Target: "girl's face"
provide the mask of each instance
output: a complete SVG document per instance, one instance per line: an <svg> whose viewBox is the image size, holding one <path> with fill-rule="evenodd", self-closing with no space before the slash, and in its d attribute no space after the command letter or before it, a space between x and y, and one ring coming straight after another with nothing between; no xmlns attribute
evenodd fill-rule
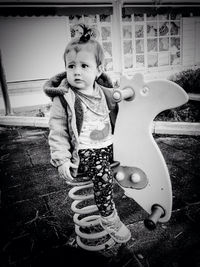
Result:
<svg viewBox="0 0 200 267"><path fill-rule="evenodd" d="M94 53L93 51L82 50L78 52L71 50L66 56L66 64L67 78L70 85L76 88L84 91L84 93L88 93L88 94L92 93L95 79L101 74L101 72L97 65Z"/></svg>

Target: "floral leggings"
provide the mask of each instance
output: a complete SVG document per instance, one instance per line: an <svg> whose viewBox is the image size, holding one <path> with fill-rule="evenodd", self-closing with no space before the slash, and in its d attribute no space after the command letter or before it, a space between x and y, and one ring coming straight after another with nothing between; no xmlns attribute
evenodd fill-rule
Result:
<svg viewBox="0 0 200 267"><path fill-rule="evenodd" d="M79 152L80 162L79 169L78 173L87 173L88 177L92 180L93 184L94 196L95 202L101 215L106 217L110 215L114 211L113 192L113 172L110 165L113 160L113 149L112 145L104 148L96 149L81 149Z"/></svg>

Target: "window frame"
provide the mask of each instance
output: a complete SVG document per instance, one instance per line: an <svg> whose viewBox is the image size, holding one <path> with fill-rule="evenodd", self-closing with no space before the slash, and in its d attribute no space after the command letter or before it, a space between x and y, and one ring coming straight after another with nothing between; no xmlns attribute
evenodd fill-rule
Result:
<svg viewBox="0 0 200 267"><path fill-rule="evenodd" d="M84 14L80 15L79 14L71 16L81 16L82 20L83 21L77 22L79 23L83 22L84 24L84 17L88 15L88 16L91 15L96 16L96 22L94 23L85 23L90 26L94 26L95 25L99 33L99 36L97 40L99 41L102 46L103 47L104 47L103 44L106 43L111 43L111 53L112 55L108 57L105 57L105 61L111 59L112 65L112 69L106 69L106 65L105 67L105 71L108 73L113 73L115 70L114 65L114 61L113 59L115 55L114 56L113 45L113 38L112 34L113 22L113 15L111 14ZM104 27L110 27L111 30L110 31L111 36L110 37L108 40L103 40L102 35L102 28ZM71 39L71 27L72 25L76 25L78 23L71 23L70 20L70 16L67 16L67 24L68 26L66 30L67 32L67 36L69 36L68 41L68 43ZM101 15L110 16L110 20L109 22L105 21L101 21L100 18ZM106 51L105 49L104 52Z"/></svg>
<svg viewBox="0 0 200 267"><path fill-rule="evenodd" d="M171 19L170 13L169 16L167 20L159 20L158 18L159 14L156 14L156 20L147 20L147 13L143 13L143 20L135 22L134 18L136 14L129 14L125 16L131 16L131 21L123 21L123 16L121 19L121 45L122 49L121 53L122 59L123 72L128 74L136 71L149 72L154 71L152 72L161 71L168 71L168 70L180 68L182 65L183 58L182 51L182 43L183 39L182 32L182 17L181 15L179 19ZM157 26L157 32L159 32L159 23L160 21L164 21L169 23L169 25L171 25L171 21L179 22L180 23L179 34L177 35L172 35L171 32L171 27L169 27L169 33L168 37L169 41L168 46L168 50L165 52L168 53L168 60L169 64L167 65L159 65L159 38L162 38L158 33L157 36L152 37L148 37L147 34L147 23L149 22L153 23L156 22ZM153 39L157 39L157 51L154 53L157 54L157 58L158 66L153 67L149 67L147 57L148 57L147 40L152 38ZM173 37L176 38L180 38L180 49L178 50L180 53L180 63L178 64L171 64L171 54L170 50L171 40ZM133 65L132 68L125 68L124 51L124 47L123 45L125 40L131 40L132 42L132 50L133 62L132 60ZM144 55L144 66L142 67L136 67L136 56L140 54L141 53L136 53L136 40L141 40L143 39L144 41L144 51L140 55ZM132 32L132 38L128 39L125 39L123 35L123 26L130 26L131 24ZM143 25L143 34L144 36L140 38L136 38L135 33L135 31L136 25ZM163 36L164 39L166 37L164 36ZM167 15L167 12L166 14L163 15Z"/></svg>

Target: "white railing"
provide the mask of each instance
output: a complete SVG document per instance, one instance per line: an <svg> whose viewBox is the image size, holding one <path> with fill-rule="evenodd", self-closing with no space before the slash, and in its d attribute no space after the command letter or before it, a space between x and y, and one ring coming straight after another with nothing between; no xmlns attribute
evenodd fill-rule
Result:
<svg viewBox="0 0 200 267"><path fill-rule="evenodd" d="M152 133L159 134L181 135L193 135L195 136L200 135L200 122L180 122L160 121L154 121L152 125ZM3 126L26 126L31 127L48 128L48 122L49 118L47 117L37 117L17 116L0 116L0 125ZM189 93L189 99L192 100L196 101L200 101L200 94L195 94Z"/></svg>

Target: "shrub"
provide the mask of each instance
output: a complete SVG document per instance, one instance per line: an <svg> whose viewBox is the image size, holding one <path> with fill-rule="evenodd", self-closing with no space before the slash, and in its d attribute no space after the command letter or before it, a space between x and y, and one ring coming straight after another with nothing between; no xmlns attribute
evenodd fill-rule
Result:
<svg viewBox="0 0 200 267"><path fill-rule="evenodd" d="M199 68L195 70L191 69L186 70L169 77L169 81L170 80L174 82L181 86L187 93L196 93L200 94L200 68Z"/></svg>
<svg viewBox="0 0 200 267"><path fill-rule="evenodd" d="M174 121L193 122L200 122L200 115L199 102L195 101L189 101L189 102L185 104L182 106L172 109L167 110L162 112L156 116L155 120L160 121Z"/></svg>
<svg viewBox="0 0 200 267"><path fill-rule="evenodd" d="M154 120L173 121L196 122L200 122L200 115L199 102L197 101L187 101L189 102L181 106L173 109L167 110L159 114ZM190 69L179 73L169 77L169 81L170 80L176 83L180 86L188 93L193 93L200 94L200 68L199 68L195 70Z"/></svg>

